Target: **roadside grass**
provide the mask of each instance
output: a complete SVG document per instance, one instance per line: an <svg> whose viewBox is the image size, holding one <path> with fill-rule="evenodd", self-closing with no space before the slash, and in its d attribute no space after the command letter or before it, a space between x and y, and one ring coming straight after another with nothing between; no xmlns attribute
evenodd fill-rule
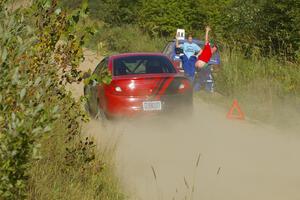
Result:
<svg viewBox="0 0 300 200"><path fill-rule="evenodd" d="M151 37L139 29L137 25L123 25L119 27L108 27L103 24L99 22L95 22L91 20L90 23L94 24L96 28L96 32L93 36L89 38L90 40L87 47L96 51L101 55L113 54L117 53L138 52L161 52L163 48L166 43L167 39L158 37Z"/></svg>
<svg viewBox="0 0 300 200"><path fill-rule="evenodd" d="M295 123L300 117L299 111L300 107L300 66L295 63L282 63L274 58L264 58L258 57L250 59L246 59L240 52L232 52L231 54L225 49L222 53L222 69L219 73L214 75L215 79L215 87L217 92L222 95L213 95L202 93L196 94L196 97L201 98L208 102L214 103L223 107L229 108L231 105L233 100L236 99L240 102L244 111L249 118L266 122L288 126Z"/></svg>
<svg viewBox="0 0 300 200"><path fill-rule="evenodd" d="M96 157L92 162L84 163L80 161L74 163L68 162L65 156L67 146L65 142L65 138L66 131L63 124L58 124L57 128L50 135L46 136L40 141L41 145L41 159L32 162L29 174L30 179L30 183L28 187L28 199L55 199L70 200L68 199L77 200L91 199L108 200L122 200L126 197L120 192L122 191L118 185L118 181L113 172L113 164L110 157L113 156L107 152L103 154L96 152Z"/></svg>

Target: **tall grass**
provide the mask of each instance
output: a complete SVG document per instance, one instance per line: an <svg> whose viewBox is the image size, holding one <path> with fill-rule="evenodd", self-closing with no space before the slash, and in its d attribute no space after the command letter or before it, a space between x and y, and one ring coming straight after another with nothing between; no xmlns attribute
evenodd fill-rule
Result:
<svg viewBox="0 0 300 200"><path fill-rule="evenodd" d="M147 34L143 32L135 25L123 25L119 27L108 27L101 23L97 23L97 31L95 35L90 38L90 43L87 47L98 51L101 55L106 54L130 52L161 52L163 48L166 43L166 38L151 37Z"/></svg>
<svg viewBox="0 0 300 200"><path fill-rule="evenodd" d="M282 97L288 94L296 95L300 95L300 66L296 64L292 63L287 63L281 62L273 58L269 58L257 57L250 59L246 59L242 54L237 51L229 53L226 49L222 52L222 66L223 70L221 72L218 76L217 82L219 91L225 94L230 95L236 94L242 91L252 91L253 87L257 89L255 91L265 89L272 90L277 96Z"/></svg>
<svg viewBox="0 0 300 200"><path fill-rule="evenodd" d="M298 115L297 111L300 107L300 66L295 63L290 63L282 62L274 58L266 58L257 56L250 59L245 57L238 51L231 51L224 49L222 52L222 70L217 74L215 74L216 90L223 95L223 104L229 106L235 98L239 100L246 112L247 116L256 119L276 122L286 119L295 119Z"/></svg>
<svg viewBox="0 0 300 200"><path fill-rule="evenodd" d="M44 137L41 142L41 152L42 158L31 163L31 167L29 173L30 178L28 194L28 199L53 199L70 200L68 199L77 200L89 199L110 200L122 200L126 197L122 194L112 170L113 166L109 158L111 155L107 152L104 154L97 153L95 159L91 162L84 164L80 161L77 163L75 162L69 163L65 153L68 146L65 142L66 129L64 131L64 125L57 124L57 129L47 137Z"/></svg>

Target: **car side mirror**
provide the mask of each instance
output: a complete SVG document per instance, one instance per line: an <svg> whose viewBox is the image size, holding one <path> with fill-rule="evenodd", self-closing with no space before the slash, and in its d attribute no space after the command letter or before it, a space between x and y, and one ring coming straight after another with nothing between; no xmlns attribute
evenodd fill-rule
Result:
<svg viewBox="0 0 300 200"><path fill-rule="evenodd" d="M91 76L90 72L84 72L83 77L83 79L86 79L90 77Z"/></svg>

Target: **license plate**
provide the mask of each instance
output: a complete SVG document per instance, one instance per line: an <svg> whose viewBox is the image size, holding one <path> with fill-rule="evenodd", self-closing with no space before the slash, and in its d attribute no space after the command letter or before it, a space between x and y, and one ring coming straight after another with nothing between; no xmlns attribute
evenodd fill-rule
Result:
<svg viewBox="0 0 300 200"><path fill-rule="evenodd" d="M146 101L148 102L143 102L143 110L146 111L157 111L162 109L161 105L161 101Z"/></svg>

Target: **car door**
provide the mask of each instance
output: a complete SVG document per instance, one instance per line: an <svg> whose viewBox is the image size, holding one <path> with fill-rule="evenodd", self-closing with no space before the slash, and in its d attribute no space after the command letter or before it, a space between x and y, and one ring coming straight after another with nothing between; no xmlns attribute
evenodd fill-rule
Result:
<svg viewBox="0 0 300 200"><path fill-rule="evenodd" d="M105 94L105 84L101 83L98 83L97 85L97 89L98 105L100 108L105 110L106 101ZM103 76L102 72L103 73L107 72L108 68L108 60L110 59L106 58L100 63L100 65L99 72L97 72L100 77L104 77Z"/></svg>
<svg viewBox="0 0 300 200"><path fill-rule="evenodd" d="M92 80L90 84L88 86L89 99L89 103L90 111L91 111L93 115L98 114L95 112L97 112L99 105L98 106L99 98L99 89L101 88L98 86L102 84L95 80ZM103 59L97 66L92 74L93 77L95 75L99 76L102 68L105 63L106 59Z"/></svg>

